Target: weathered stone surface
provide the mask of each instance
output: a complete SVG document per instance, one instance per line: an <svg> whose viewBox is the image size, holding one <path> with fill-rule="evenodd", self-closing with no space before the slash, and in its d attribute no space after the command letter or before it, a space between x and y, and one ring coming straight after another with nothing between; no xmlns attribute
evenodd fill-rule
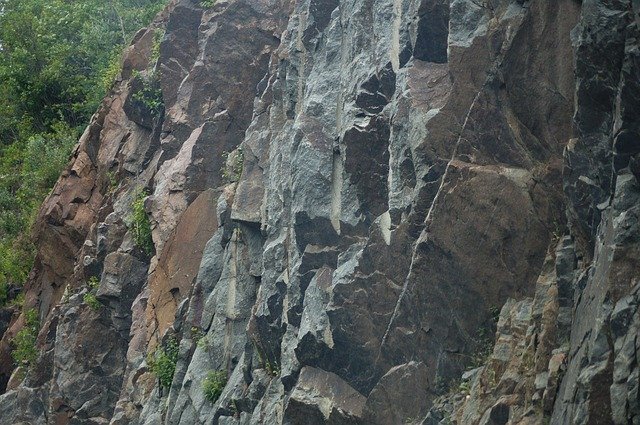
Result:
<svg viewBox="0 0 640 425"><path fill-rule="evenodd" d="M283 423L292 425L303 424L313 425L318 424L344 425L361 423L362 412L365 402L365 398L337 376L331 373L310 367L306 367L301 370L297 383L292 392L284 413Z"/></svg>
<svg viewBox="0 0 640 425"><path fill-rule="evenodd" d="M19 389L5 393L0 398L0 417L8 423L19 425L44 425L49 423L47 414L47 410L43 401L44 396L43 392L30 388L20 387Z"/></svg>
<svg viewBox="0 0 640 425"><path fill-rule="evenodd" d="M611 145L615 123L615 103L623 65L627 27L630 23L630 1L583 1L580 24L576 29L577 36L576 45L576 95L577 107L575 117L576 132L578 137L567 146L566 154L564 187L569 201L569 209L574 225L578 228L573 231L585 242L594 242L601 216L600 204L609 198L615 184L612 172L612 153ZM591 33L598 33L598 37L593 37ZM594 249L592 244L587 251Z"/></svg>
<svg viewBox="0 0 640 425"><path fill-rule="evenodd" d="M364 423L371 424L394 424L417 423L426 416L430 403L429 395L435 384L429 381L427 367L422 363L411 362L404 365L400 365L393 368L383 376L368 396L364 410ZM406 397L407 388L412 388L412 397Z"/></svg>
<svg viewBox="0 0 640 425"><path fill-rule="evenodd" d="M164 334L174 321L177 305L189 295L198 273L204 247L218 227L215 211L212 207L217 197L213 190L207 190L198 196L180 217L173 233L167 241L153 273L149 278L150 293L147 305L147 326L150 336Z"/></svg>
<svg viewBox="0 0 640 425"><path fill-rule="evenodd" d="M37 342L42 354L22 382L14 373L10 390L0 398L0 414L16 423L212 424L540 424L636 423L640 415L638 400L638 210L640 203L640 64L638 3L630 0L218 0L212 7L195 0L173 0L150 27L139 32L125 55L121 75L82 138L67 169L43 206L35 227L38 255L26 292L26 307L37 307L43 325ZM179 354L171 387L160 389L146 359L160 342L178 341ZM155 249L152 258L134 244L132 202L144 189ZM133 71L158 75L165 108L157 117L134 101L140 85ZM25 322L18 315L1 320L6 329L0 347L1 382L11 376L10 340ZM203 384L209 371L223 371L228 378L217 400L206 400ZM154 33L164 32L157 63L149 64ZM101 305L93 311L83 299L91 290ZM101 276L98 288L87 287L91 276Z"/></svg>

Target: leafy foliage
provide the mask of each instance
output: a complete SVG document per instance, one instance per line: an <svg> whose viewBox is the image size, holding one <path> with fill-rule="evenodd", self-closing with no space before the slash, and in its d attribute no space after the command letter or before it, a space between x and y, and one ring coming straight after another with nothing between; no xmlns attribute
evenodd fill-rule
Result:
<svg viewBox="0 0 640 425"><path fill-rule="evenodd" d="M238 147L235 151L231 152L224 152L222 155L225 164L222 168L221 174L224 182L228 183L237 182L241 177L244 166L244 152L242 147Z"/></svg>
<svg viewBox="0 0 640 425"><path fill-rule="evenodd" d="M98 299L97 299L95 294L94 294L90 292L84 295L83 298L84 303L86 303L91 309L95 310L99 310L102 305Z"/></svg>
<svg viewBox="0 0 640 425"><path fill-rule="evenodd" d="M135 196L131 206L132 212L130 229L132 230L134 241L138 247L142 249L147 255L152 256L154 249L150 221L144 206L144 202L147 192L142 190Z"/></svg>
<svg viewBox="0 0 640 425"><path fill-rule="evenodd" d="M197 344L205 337L205 333L203 332L201 328L193 326L192 328L191 326L191 337L193 341Z"/></svg>
<svg viewBox="0 0 640 425"><path fill-rule="evenodd" d="M272 376L278 376L280 373L280 368L278 364L276 362L272 363L267 359L265 362L264 367L267 372Z"/></svg>
<svg viewBox="0 0 640 425"><path fill-rule="evenodd" d="M91 276L87 282L89 289L88 293L84 294L83 299L84 303L88 305L91 309L95 310L99 310L102 305L97 298L95 294L100 282L97 276Z"/></svg>
<svg viewBox="0 0 640 425"><path fill-rule="evenodd" d="M223 371L209 371L202 383L204 394L206 399L212 403L216 402L220 396L227 382L227 374Z"/></svg>
<svg viewBox="0 0 640 425"><path fill-rule="evenodd" d="M144 76L140 73L136 73L135 78L138 78L142 84L142 88L132 95L133 100L141 103L150 111L153 116L158 116L162 111L164 107L164 102L161 89L159 85L159 81L156 73L152 73L147 76Z"/></svg>
<svg viewBox="0 0 640 425"><path fill-rule="evenodd" d="M209 8L213 7L216 3L216 0L200 0L200 5L204 8Z"/></svg>
<svg viewBox="0 0 640 425"><path fill-rule="evenodd" d="M153 35L153 42L150 61L150 65L154 67L160 56L160 48L162 40L165 34L164 31L155 31Z"/></svg>
<svg viewBox="0 0 640 425"><path fill-rule="evenodd" d="M3 12L0 16L0 41L3 51L0 61L0 80L3 94L0 98L0 112L4 122L0 122L0 139L17 138L16 129L31 134L50 130L52 124L61 121L69 123L71 127L84 126L104 95L104 86L97 83L104 72L138 29L148 24L166 1L162 0L79 0L71 2L64 0L0 0Z"/></svg>
<svg viewBox="0 0 640 425"><path fill-rule="evenodd" d="M147 362L149 369L158 379L161 388L169 388L171 385L175 371L178 358L179 348L177 339L170 338L167 343L165 348L158 348L155 352L147 357Z"/></svg>
<svg viewBox="0 0 640 425"><path fill-rule="evenodd" d="M121 65L120 56L119 52L115 51L109 61L108 65L101 72L100 79L101 85L106 94L110 90L119 74L121 69Z"/></svg>
<svg viewBox="0 0 640 425"><path fill-rule="evenodd" d="M17 141L7 146L0 145L0 304L7 299L1 296L9 285L18 285L25 281L32 264L33 248L29 235L29 230L35 218L40 204L58 178L59 173L67 162L70 149L74 145L77 134L63 123L58 123L54 128L52 133L34 135L27 139Z"/></svg>
<svg viewBox="0 0 640 425"><path fill-rule="evenodd" d="M30 229L40 204L52 187L68 159L72 146L120 70L120 54L138 29L148 24L168 0L0 0L0 306L7 301L7 286L19 286L25 281L33 260L33 248L30 236Z"/></svg>
<svg viewBox="0 0 640 425"><path fill-rule="evenodd" d="M17 333L13 340L14 348L12 352L12 356L15 362L21 365L29 366L37 359L38 353L36 346L36 341L39 329L39 324L38 313L36 309L31 309L24 312L25 324L24 328Z"/></svg>
<svg viewBox="0 0 640 425"><path fill-rule="evenodd" d="M100 282L98 277L96 276L91 276L88 281L88 285L91 290L96 289L99 285Z"/></svg>

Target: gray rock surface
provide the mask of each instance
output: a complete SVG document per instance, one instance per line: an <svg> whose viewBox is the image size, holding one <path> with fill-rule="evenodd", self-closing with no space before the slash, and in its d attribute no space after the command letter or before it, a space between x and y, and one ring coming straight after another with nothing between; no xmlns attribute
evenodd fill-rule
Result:
<svg viewBox="0 0 640 425"><path fill-rule="evenodd" d="M639 287L640 119L639 4L629 0L220 0L208 7L195 0L173 0L148 29L142 30L124 56L122 74L77 146L73 160L42 207L36 226L38 256L27 290L26 306L38 308L43 325L38 339L39 359L22 380L22 368L13 373L10 389L0 397L0 417L12 423L101 424L499 424L636 424L640 419L638 376ZM158 115L137 105L132 97L140 84L133 71L157 76L165 107ZM132 201L143 190L153 238L153 251L138 248L133 235ZM171 386L161 388L149 359L174 339L180 348ZM15 318L0 342L2 375L11 376L10 341L24 321ZM228 377L217 399L206 398L204 381L214 370ZM159 60L150 64L153 37L163 33ZM101 305L94 310L85 299L90 291ZM97 289L89 286L91 276L100 277Z"/></svg>

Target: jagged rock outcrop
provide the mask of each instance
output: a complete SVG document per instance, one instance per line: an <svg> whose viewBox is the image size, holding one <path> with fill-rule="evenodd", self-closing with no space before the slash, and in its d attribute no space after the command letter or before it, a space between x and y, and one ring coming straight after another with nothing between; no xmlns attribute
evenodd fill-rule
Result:
<svg viewBox="0 0 640 425"><path fill-rule="evenodd" d="M43 325L37 342L42 353L21 382L18 369L0 403L0 417L9 423L104 424L507 424L623 424L639 422L637 333L640 328L637 237L640 71L638 60L639 5L628 0L220 0L173 0L148 29L140 30L124 57L122 73L78 144L68 168L41 209L35 230L39 256L26 289L26 306L37 308ZM153 374L153 353L168 349L177 343L177 360L170 386ZM10 341L23 322L15 317L0 345L1 373L11 374ZM135 208L143 200L153 246L141 244ZM214 398L204 388L212 371L226 375L226 384Z"/></svg>

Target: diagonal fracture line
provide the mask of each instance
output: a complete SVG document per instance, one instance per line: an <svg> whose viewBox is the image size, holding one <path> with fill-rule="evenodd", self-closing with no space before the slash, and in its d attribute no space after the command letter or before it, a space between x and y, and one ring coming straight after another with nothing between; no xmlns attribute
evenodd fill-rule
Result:
<svg viewBox="0 0 640 425"><path fill-rule="evenodd" d="M457 153L472 112L484 88L484 84L474 98L469 108L462 126L460 133L453 150L451 157L446 166L437 192L431 204L424 222L427 225L424 231L425 237L419 236L413 244L412 252L413 252L409 270L404 282L403 288L398 299L379 348L376 363L378 362L383 348L385 344L393 324L400 310L400 306L408 291L409 287L409 283L417 257L417 244L428 241L428 230L432 215L436 205L441 195L451 168L452 162L456 159Z"/></svg>
<svg viewBox="0 0 640 425"><path fill-rule="evenodd" d="M409 289L409 280L412 275L417 255L416 256L417 247L419 243L428 241L428 231L432 214L436 204L439 199L449 173L452 163L457 155L457 152L463 137L462 137L469 121L472 112L482 92L489 82L491 75L489 75L475 96L468 110L450 160L445 168L439 188L432 202L424 222L425 224L424 236L420 235L413 245L413 250L411 264L401 292L386 330L379 348L376 363L378 362L392 326L399 312L400 306ZM502 50L509 51L515 37L519 32L516 28L506 40ZM499 55L495 59L493 69L498 69L504 59L503 55Z"/></svg>

